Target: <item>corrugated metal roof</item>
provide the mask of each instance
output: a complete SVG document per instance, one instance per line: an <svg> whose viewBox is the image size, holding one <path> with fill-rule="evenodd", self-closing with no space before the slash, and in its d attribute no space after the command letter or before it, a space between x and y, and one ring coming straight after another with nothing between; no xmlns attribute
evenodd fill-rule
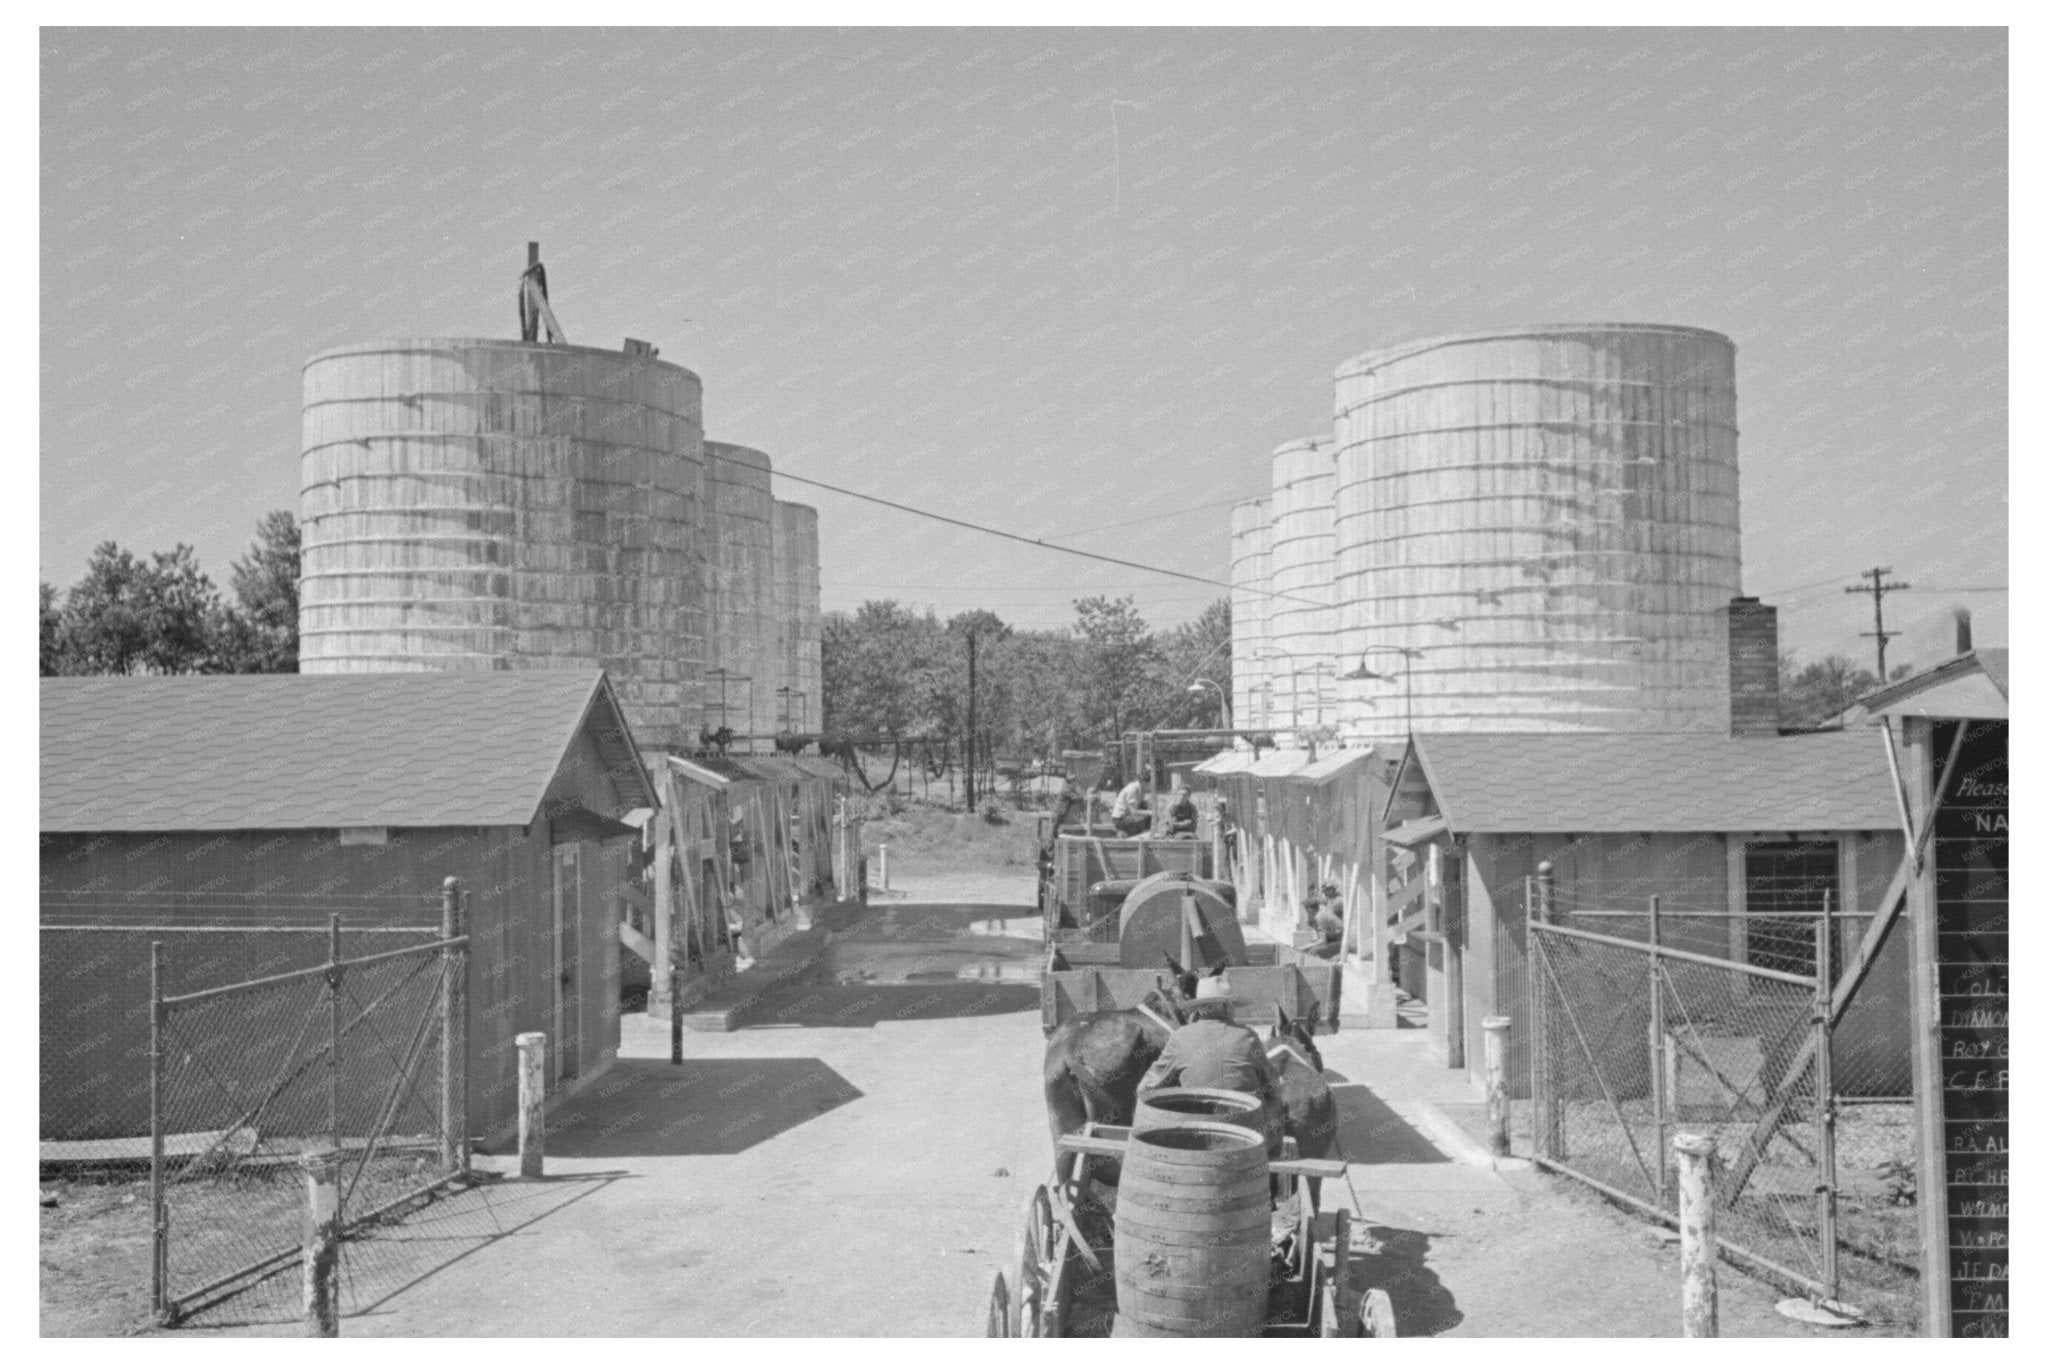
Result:
<svg viewBox="0 0 2048 1364"><path fill-rule="evenodd" d="M1321 781L1338 775L1370 758L1373 752L1370 748L1339 749L1322 755L1293 775L1295 779Z"/></svg>
<svg viewBox="0 0 2048 1364"><path fill-rule="evenodd" d="M611 689L598 670L307 675L50 678L41 683L41 830L67 832L527 825L537 816L543 795L592 705L602 709L591 721L611 767L644 789L635 801L655 801Z"/></svg>
<svg viewBox="0 0 2048 1364"><path fill-rule="evenodd" d="M1849 830L1896 828L1897 814L1882 739L1867 729L1783 737L1734 738L1714 733L1536 734L1418 734L1415 747L1439 809L1456 832L1659 832Z"/></svg>
<svg viewBox="0 0 2048 1364"><path fill-rule="evenodd" d="M1278 749L1263 755L1245 770L1248 774L1259 777L1290 776L1308 765L1308 753L1302 749Z"/></svg>
<svg viewBox="0 0 2048 1364"><path fill-rule="evenodd" d="M2003 719L2009 716L2009 654L2005 648L1987 648L1960 655L1870 692L1844 715L1845 724L1891 715L1971 719Z"/></svg>

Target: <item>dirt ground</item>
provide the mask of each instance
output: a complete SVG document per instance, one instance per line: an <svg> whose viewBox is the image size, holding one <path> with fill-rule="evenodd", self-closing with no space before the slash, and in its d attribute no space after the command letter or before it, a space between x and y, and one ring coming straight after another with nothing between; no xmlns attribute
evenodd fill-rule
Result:
<svg viewBox="0 0 2048 1364"><path fill-rule="evenodd" d="M822 980L786 995L737 1033L688 1033L684 1066L668 1065L666 1027L629 1014L618 1067L551 1117L545 1181L496 1180L449 1197L344 1250L344 1335L979 1336L991 1273L1011 1260L1024 1203L1052 1159L1042 1106L1033 871L973 857L893 855L897 892L821 918L834 934ZM1676 1336L1679 1324L1676 1249L1645 1224L1569 1181L1530 1172L1497 1173L1457 1127L1465 1083L1430 1062L1419 1032L1347 1030L1324 1040L1353 1178L1332 1196L1357 1201L1357 1270L1390 1291L1403 1334L1455 1336ZM42 1333L118 1335L141 1325L147 1279L146 1185L61 1186L42 1223ZM181 1328L179 1335L292 1334L296 1278L286 1274ZM1771 1286L1725 1266L1720 1277L1724 1336L1797 1336L1818 1333L1776 1314ZM933 846L987 837L924 816Z"/></svg>

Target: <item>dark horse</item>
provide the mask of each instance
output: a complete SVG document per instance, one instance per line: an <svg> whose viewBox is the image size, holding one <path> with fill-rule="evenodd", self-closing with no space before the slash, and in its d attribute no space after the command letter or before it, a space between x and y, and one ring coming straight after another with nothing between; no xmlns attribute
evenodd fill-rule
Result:
<svg viewBox="0 0 2048 1364"><path fill-rule="evenodd" d="M1166 958L1173 971L1134 1008L1081 1014L1060 1025L1048 1040L1044 1066L1044 1089L1053 1139L1080 1131L1088 1121L1126 1127L1133 1119L1139 1082L1161 1053L1171 1032L1185 1021L1181 1004L1194 995L1194 977ZM1056 1177L1063 1182L1071 1177L1076 1158L1069 1153L1056 1153Z"/></svg>

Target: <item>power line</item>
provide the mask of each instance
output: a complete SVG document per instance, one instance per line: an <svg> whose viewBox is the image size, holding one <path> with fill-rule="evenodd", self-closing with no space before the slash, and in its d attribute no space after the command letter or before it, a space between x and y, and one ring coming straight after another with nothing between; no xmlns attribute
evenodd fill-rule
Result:
<svg viewBox="0 0 2048 1364"><path fill-rule="evenodd" d="M1222 588L1227 591L1239 591L1324 609L1329 603L1252 587L1086 551L943 515L812 479L787 473L778 469L773 475L808 486L830 491L942 523L1012 541L1130 569L1162 575Z"/></svg>
<svg viewBox="0 0 2048 1364"><path fill-rule="evenodd" d="M1139 518L1096 526L1080 530L1044 537L1047 541L1066 539L1173 518L1199 511L1228 506L1234 506L1246 499L1240 497L1215 501Z"/></svg>

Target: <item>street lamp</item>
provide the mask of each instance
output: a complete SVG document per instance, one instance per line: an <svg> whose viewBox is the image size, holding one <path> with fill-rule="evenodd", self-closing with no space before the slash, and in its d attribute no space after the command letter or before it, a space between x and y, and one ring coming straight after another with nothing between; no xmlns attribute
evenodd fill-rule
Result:
<svg viewBox="0 0 2048 1364"><path fill-rule="evenodd" d="M1233 728L1232 718L1228 698L1219 684L1204 678L1197 678L1187 689L1190 694L1199 695L1203 687L1207 687L1215 691L1219 700L1219 710L1222 721L1222 727L1227 730Z"/></svg>
<svg viewBox="0 0 2048 1364"><path fill-rule="evenodd" d="M1405 684L1406 728L1411 738L1413 731L1412 700L1412 662L1423 655L1424 650L1395 645L1366 645L1361 653L1390 652L1402 655L1404 662L1401 676ZM1371 671L1362 657L1359 666L1354 670L1339 675L1344 680L1376 680L1393 681L1393 676Z"/></svg>

